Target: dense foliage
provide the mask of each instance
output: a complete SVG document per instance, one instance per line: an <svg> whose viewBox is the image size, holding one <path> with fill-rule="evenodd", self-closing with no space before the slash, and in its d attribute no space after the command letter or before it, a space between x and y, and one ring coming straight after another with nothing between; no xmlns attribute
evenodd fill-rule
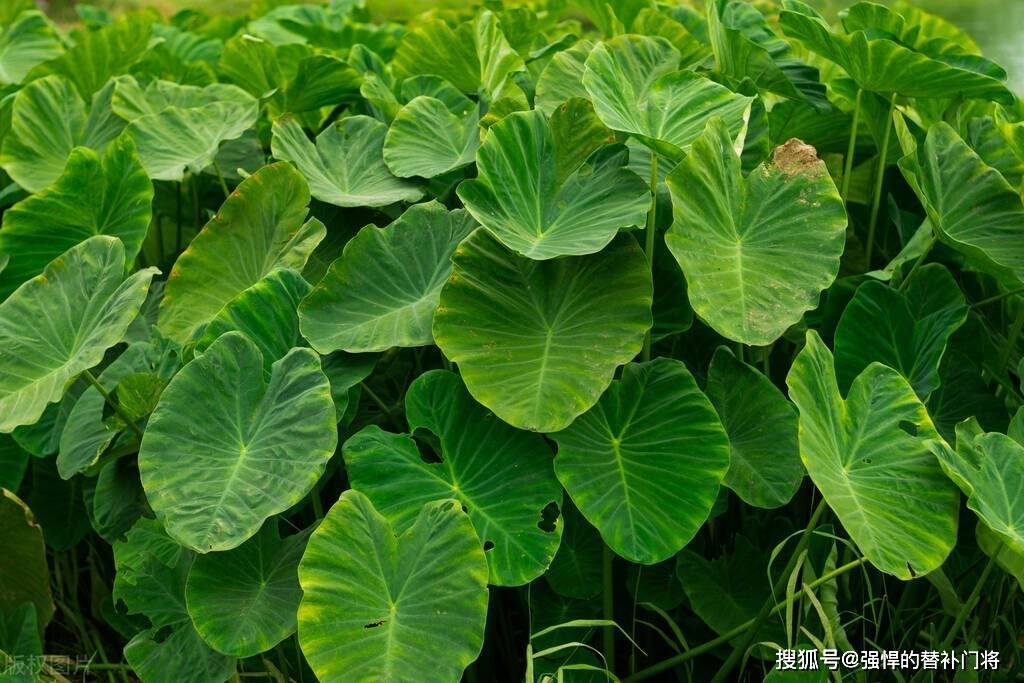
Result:
<svg viewBox="0 0 1024 683"><path fill-rule="evenodd" d="M709 0L704 8L636 0L556 0L431 11L406 24L373 21L358 0L306 6L256 0L248 16L117 14L81 5L79 26L57 27L28 0L0 4L0 649L0 680L21 682L85 672L90 680L217 683L242 676L280 681L747 680L878 680L876 672L774 671L778 648L858 650L998 650L1003 681L1019 676L1024 546L1024 415L1019 381L1024 319L1024 108L1004 84L1005 74L955 25L906 5L854 4L832 24L800 1Z"/></svg>

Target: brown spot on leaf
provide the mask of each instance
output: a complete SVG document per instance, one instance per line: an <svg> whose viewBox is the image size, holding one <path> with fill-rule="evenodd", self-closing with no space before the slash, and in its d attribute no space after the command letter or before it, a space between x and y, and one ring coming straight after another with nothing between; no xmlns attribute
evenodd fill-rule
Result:
<svg viewBox="0 0 1024 683"><path fill-rule="evenodd" d="M825 172L824 166L818 158L815 148L796 138L792 138L782 145L775 148L771 164L786 175L793 175L804 174L812 176L816 176Z"/></svg>

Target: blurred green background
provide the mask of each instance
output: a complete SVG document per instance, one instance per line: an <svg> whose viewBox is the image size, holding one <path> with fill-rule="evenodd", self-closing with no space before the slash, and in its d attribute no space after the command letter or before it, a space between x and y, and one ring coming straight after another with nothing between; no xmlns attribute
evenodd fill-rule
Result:
<svg viewBox="0 0 1024 683"><path fill-rule="evenodd" d="M951 21L972 35L987 56L1003 66L1008 71L1010 84L1017 93L1024 94L1024 0L911 0L923 9L937 14ZM193 8L208 12L239 13L247 9L252 0L93 0L91 4L114 10L126 10L152 6L167 15L184 8ZM373 16L399 20L411 17L438 5L456 6L465 4L465 0L367 0L367 4ZM75 15L73 10L74 0L52 0L43 3L57 17L72 21ZM831 18L841 9L851 4L854 0L806 0ZM689 0L690 4L702 4L701 0Z"/></svg>

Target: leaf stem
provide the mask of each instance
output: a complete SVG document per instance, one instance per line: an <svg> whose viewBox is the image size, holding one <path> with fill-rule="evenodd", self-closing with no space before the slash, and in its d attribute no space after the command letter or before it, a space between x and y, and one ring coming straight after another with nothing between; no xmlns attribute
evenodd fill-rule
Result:
<svg viewBox="0 0 1024 683"><path fill-rule="evenodd" d="M870 267L876 229L882 189L885 174L889 145L893 126L892 119L895 108L895 102L896 92L890 96L890 104L885 122L885 126L874 183L868 233L865 250L868 268Z"/></svg>
<svg viewBox="0 0 1024 683"><path fill-rule="evenodd" d="M747 631L754 625L756 619L751 619L716 638L640 671L625 679L622 683L636 683L650 678L661 672L683 663L695 657L715 649ZM868 560L865 556L837 568L804 586L812 590L862 565ZM802 588L801 591L789 594L784 600L776 604L771 608L769 616L776 614L791 604L804 593Z"/></svg>
<svg viewBox="0 0 1024 683"><path fill-rule="evenodd" d="M363 390L377 406L389 421L401 432L403 428L391 409L364 381L359 384Z"/></svg>
<svg viewBox="0 0 1024 683"><path fill-rule="evenodd" d="M975 308L1000 301L1009 297L1024 293L1024 288L1020 288L1008 291L1001 294L995 295L970 304L970 308Z"/></svg>
<svg viewBox="0 0 1024 683"><path fill-rule="evenodd" d="M219 166L214 159L213 166L217 177L225 198L225 200L229 198L230 192Z"/></svg>
<svg viewBox="0 0 1024 683"><path fill-rule="evenodd" d="M863 89L858 88L854 107L853 116L843 174L841 190L841 196L844 206L846 205L853 169L853 163L856 144L857 139Z"/></svg>
<svg viewBox="0 0 1024 683"><path fill-rule="evenodd" d="M962 605L953 624L942 641L939 650L944 651L949 649L955 636L963 626L979 599L982 590L996 564L997 557L1004 547L1001 541L991 555L971 593L968 598Z"/></svg>
<svg viewBox="0 0 1024 683"><path fill-rule="evenodd" d="M658 186L658 153L651 149L650 176L650 182L651 202L647 218L645 238L645 251L648 259L648 263L653 278L653 268L656 230ZM645 362L651 359L651 332L649 328L645 334L641 355L641 361Z"/></svg>
<svg viewBox="0 0 1024 683"><path fill-rule="evenodd" d="M797 562L803 558L817 524L827 507L823 498L815 509L798 543L774 587L771 594L753 621L752 626L747 629L743 638L717 672L710 683L722 683L727 677L753 642L761 626L772 613L775 595L784 592L787 586L786 581L795 569Z"/></svg>
<svg viewBox="0 0 1024 683"><path fill-rule="evenodd" d="M922 264L927 257L935 243L935 238L933 234L923 248L922 252L916 260L907 274L903 279L898 288L899 290L903 290L911 278L911 277Z"/></svg>
<svg viewBox="0 0 1024 683"><path fill-rule="evenodd" d="M137 435L141 442L144 434L143 430L125 413L122 407L118 404L90 370L86 369L82 374L90 384L97 389L106 402L129 428Z"/></svg>
<svg viewBox="0 0 1024 683"><path fill-rule="evenodd" d="M602 605L603 619L610 622L614 622L614 587L613 574L614 552L604 543L602 557L602 576L603 584ZM615 626L606 626L603 631L603 651L605 659L605 665L608 670L614 672L615 668Z"/></svg>

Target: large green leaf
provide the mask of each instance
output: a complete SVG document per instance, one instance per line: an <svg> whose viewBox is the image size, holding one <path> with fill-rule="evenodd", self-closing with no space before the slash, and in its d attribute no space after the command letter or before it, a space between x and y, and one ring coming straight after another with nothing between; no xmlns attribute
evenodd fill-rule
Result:
<svg viewBox="0 0 1024 683"><path fill-rule="evenodd" d="M145 432L139 454L139 468L149 502L173 539L202 553L234 548L256 533L265 520L299 502L319 479L337 444L335 412L328 381L321 370L319 356L307 349L295 349L273 366L269 382L264 379L262 354L254 343L237 331L222 335L206 352L183 368L167 386Z"/></svg>
<svg viewBox="0 0 1024 683"><path fill-rule="evenodd" d="M758 166L745 179L726 124L715 119L684 161L666 179L672 193L674 222L666 235L666 242L687 277L689 299L694 311L721 335L746 344L763 345L773 342L818 303L819 295L835 280L845 242L846 212L834 183L813 148L794 139L775 149L770 161Z"/></svg>
<svg viewBox="0 0 1024 683"><path fill-rule="evenodd" d="M901 170L923 205L939 238L953 248L961 252L976 266L1002 279L1018 283L1024 281L1024 206L1020 195L999 172L989 166L966 144L948 124L941 122L929 128L923 147L919 149L909 133L899 136L906 155L898 162Z"/></svg>
<svg viewBox="0 0 1024 683"><path fill-rule="evenodd" d="M747 504L762 508L775 508L787 504L798 489L805 472L799 456L798 433L798 415L793 406L768 378L749 365L739 360L725 347L718 347L708 370L707 393L717 412L727 433L731 449L731 462L723 483L735 492Z"/></svg>
<svg viewBox="0 0 1024 683"><path fill-rule="evenodd" d="M616 368L639 353L645 331L651 327L652 284L646 260L633 238L625 234L599 254L536 262L508 251L484 230L477 230L460 245L453 257L454 271L442 292L433 325L434 338L447 357L456 362L471 394L500 418L516 427L544 432L557 431L594 405L611 381Z"/></svg>
<svg viewBox="0 0 1024 683"><path fill-rule="evenodd" d="M493 126L477 153L478 178L462 182L457 193L472 215L506 246L532 259L549 259L560 256L589 254L600 251L614 238L619 229L643 224L651 200L645 182L626 168L628 156L624 146L610 146L599 149L586 159L572 156L573 150L565 139L556 140L552 123L539 110L510 114Z"/></svg>
<svg viewBox="0 0 1024 683"><path fill-rule="evenodd" d="M31 454L17 443L10 434L0 434L0 488L5 488L14 491L18 490L25 474Z"/></svg>
<svg viewBox="0 0 1024 683"><path fill-rule="evenodd" d="M0 164L14 181L27 191L39 192L58 180L73 149L80 145L101 152L108 142L119 134L125 123L110 113L110 98L113 91L112 83L94 96L88 114L84 102L70 81L56 76L50 76L29 83L14 96L10 133L4 136Z"/></svg>
<svg viewBox="0 0 1024 683"><path fill-rule="evenodd" d="M907 381L895 370L874 362L853 381L845 401L839 392L832 355L815 332L809 330L805 347L797 357L787 379L791 397L800 410L800 452L807 472L860 550L876 568L905 580L924 575L941 565L955 543L959 496L928 449L927 440L939 438L927 411Z"/></svg>
<svg viewBox="0 0 1024 683"><path fill-rule="evenodd" d="M453 110L443 101L435 97L423 95L415 97L398 111L386 134L383 149L383 157L390 170L399 177L419 176L430 178L473 163L476 151L480 143L479 109L474 105L462 110Z"/></svg>
<svg viewBox="0 0 1024 683"><path fill-rule="evenodd" d="M203 88L156 80L143 89L132 76L118 78L113 100L113 111L129 124L126 130L136 143L141 161L152 179L182 181L186 172L197 173L213 163L222 142L237 139L255 124L258 114L258 101L240 88L225 84L213 84Z"/></svg>
<svg viewBox="0 0 1024 683"><path fill-rule="evenodd" d="M226 680L236 669L235 659L218 653L205 643L193 625L186 607L186 581L194 556L169 539L157 521L141 517L122 540L116 541L113 546L116 571L112 597L131 614L144 615L149 621L151 626L134 635L124 648L124 656L135 674L146 683L219 683Z"/></svg>
<svg viewBox="0 0 1024 683"><path fill-rule="evenodd" d="M323 683L366 683L385 680L414 680L424 683L457 681L466 667L476 658L482 648L488 600L487 585L488 570L483 551L467 515L462 512L458 501L446 500L425 504L412 526L399 535L362 493L346 490L311 537L298 571L303 594L298 614L300 647L314 672Z"/></svg>
<svg viewBox="0 0 1024 683"><path fill-rule="evenodd" d="M835 332L835 353L837 377L841 391L846 391L856 376L872 363L877 361L898 371L908 380L922 401L939 385L939 367L949 338L966 319L968 311L963 294L948 270L938 264L930 264L916 270L901 292L873 279L863 283L845 309Z"/></svg>
<svg viewBox="0 0 1024 683"><path fill-rule="evenodd" d="M62 174L52 185L12 206L4 212L0 240L0 251L11 257L7 267L0 274L0 300L6 297L20 284L41 272L47 263L72 247L95 235L104 234L118 237L125 246L127 260L132 261L141 247L150 223L153 188L137 157L131 140L122 136L110 144L102 158L90 148L78 147L72 151Z"/></svg>
<svg viewBox="0 0 1024 683"><path fill-rule="evenodd" d="M195 627L205 641L218 652L241 657L249 657L272 648L294 632L297 624L296 614L302 593L298 580L297 570L309 533L304 531L281 540L275 520L269 520L258 534L238 547L225 552L197 556L188 575L185 594L189 614Z"/></svg>
<svg viewBox="0 0 1024 683"><path fill-rule="evenodd" d="M745 2L733 0L712 0L708 5L708 30L718 70L738 82L748 77L761 90L796 99L807 99L822 108L828 108L824 85L818 82L818 70L801 62L787 43L772 32L766 20L758 8Z"/></svg>
<svg viewBox="0 0 1024 683"><path fill-rule="evenodd" d="M927 55L886 37L881 37L878 32L858 29L848 33L835 33L817 12L798 0L784 0L779 22L787 36L797 39L810 50L842 67L861 88L878 93L898 93L909 97L932 98L948 98L954 96L989 99L1012 104L1014 97L1004 84L1005 72L986 60L975 58L967 62L955 59L955 55L945 57Z"/></svg>
<svg viewBox="0 0 1024 683"><path fill-rule="evenodd" d="M722 118L733 138L743 129L752 99L732 92L727 88L691 71L677 71L680 53L664 38L630 35L623 35L598 44L587 57L583 82L601 119L609 128L633 135L662 154L678 160L701 134L712 117Z"/></svg>
<svg viewBox="0 0 1024 683"><path fill-rule="evenodd" d="M120 342L143 303L156 268L144 269L125 279L126 257L122 243L115 237L95 236L74 247L50 263L41 274L25 283L0 305L0 432L9 432L17 426L35 424L48 404L61 399L67 385L82 372L98 364L108 348Z"/></svg>
<svg viewBox="0 0 1024 683"><path fill-rule="evenodd" d="M497 17L490 11L484 11L474 20L465 22L453 29L441 19L424 22L403 36L391 64L393 70L398 79L424 74L432 74L445 79L465 93L480 93L492 101L505 93L511 74L524 69L523 61L508 43L502 31Z"/></svg>
<svg viewBox="0 0 1024 683"><path fill-rule="evenodd" d="M595 44L592 40L583 39L570 48L554 55L537 78L535 103L536 107L550 117L559 105L573 98L588 98L589 94L583 84L583 77L586 59Z"/></svg>
<svg viewBox="0 0 1024 683"><path fill-rule="evenodd" d="M41 12L32 10L20 13L11 24L5 27L0 37L0 85L16 84L21 82L32 68L41 63L59 56L63 51L63 47L50 21Z"/></svg>
<svg viewBox="0 0 1024 683"><path fill-rule="evenodd" d="M560 541L562 525L546 515L556 515L562 493L552 467L552 454L540 436L515 429L496 419L470 396L457 375L439 369L420 376L411 384L406 395L406 414L412 433L427 429L439 442L438 462L422 457L412 436L387 433L371 425L346 441L343 452L351 486L367 496L399 533L409 527L425 502L455 498L466 508L487 555L492 585L522 585L540 576L551 563Z"/></svg>
<svg viewBox="0 0 1024 683"><path fill-rule="evenodd" d="M985 525L999 537L1014 554L1024 553L1024 500L1018 495L1024 484L1024 446L1009 436L996 432L984 433L976 421L972 418L956 426L956 450L951 449L943 440L930 441L929 446L946 473L967 496L967 506L977 514Z"/></svg>
<svg viewBox="0 0 1024 683"><path fill-rule="evenodd" d="M207 324L201 337L197 340L195 350L201 354L222 335L232 331L241 331L255 344L262 354L265 374L269 377L273 364L285 356L292 348L303 345L296 308L303 297L308 294L311 288L298 272L289 268L278 268L236 296Z"/></svg>
<svg viewBox="0 0 1024 683"><path fill-rule="evenodd" d="M559 446L555 466L558 477L583 515L598 529L611 550L633 562L653 564L672 557L694 537L709 515L729 465L729 442L715 410L683 363L674 359L660 358L647 363L627 365L593 408L576 419L568 428L551 435Z"/></svg>
<svg viewBox="0 0 1024 683"><path fill-rule="evenodd" d="M332 124L319 134L314 145L294 119L287 117L274 121L272 147L274 156L279 159L292 162L307 179L313 196L323 201L343 207L364 206L384 206L398 202L415 202L423 196L423 190L416 182L395 177L384 162L383 149L388 126L367 116L352 116Z"/></svg>
<svg viewBox="0 0 1024 683"><path fill-rule="evenodd" d="M304 223L310 198L308 188L301 174L288 164L280 163L264 167L241 183L225 202L217 214L192 241L174 265L161 302L158 327L162 333L179 343L185 343L227 303L278 267L302 269L313 250L326 234L324 226L314 218Z"/></svg>
<svg viewBox="0 0 1024 683"><path fill-rule="evenodd" d="M411 207L398 219L384 228L368 225L346 244L343 253L300 306L299 314L302 333L319 352L326 353L340 349L351 352L383 351L393 347L423 346L433 343L431 325L441 289L452 270L450 258L458 245L477 225L464 210L448 211L436 201Z"/></svg>
<svg viewBox="0 0 1024 683"><path fill-rule="evenodd" d="M561 509L563 526L562 538L556 554L544 575L551 588L559 595L572 598L585 599L595 597L602 589L602 557L604 544L599 533L581 514L570 500L563 501ZM530 590L535 590L538 584L534 584Z"/></svg>
<svg viewBox="0 0 1024 683"><path fill-rule="evenodd" d="M5 489L0 489L0 536L3 540L4 552L0 557L0 579L4 588L0 593L0 619L10 616L21 603L30 602L35 606L37 617L41 625L47 624L55 611L49 583L49 574L42 532L29 508L13 493Z"/></svg>
<svg viewBox="0 0 1024 683"><path fill-rule="evenodd" d="M77 31L75 35L75 44L57 58L39 65L29 75L29 80L43 76L54 74L66 78L73 83L83 98L90 98L105 87L113 76L126 73L146 51L151 35L153 16L146 12L127 13L109 25L94 31L87 30Z"/></svg>

